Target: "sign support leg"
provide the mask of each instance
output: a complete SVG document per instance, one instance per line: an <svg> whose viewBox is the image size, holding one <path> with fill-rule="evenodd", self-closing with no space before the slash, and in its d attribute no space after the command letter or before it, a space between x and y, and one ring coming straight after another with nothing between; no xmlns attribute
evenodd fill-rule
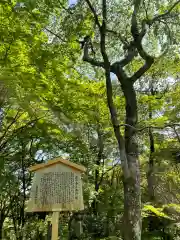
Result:
<svg viewBox="0 0 180 240"><path fill-rule="evenodd" d="M59 212L53 212L52 217L52 236L51 240L58 240L58 237L59 233L58 235L59 225Z"/></svg>

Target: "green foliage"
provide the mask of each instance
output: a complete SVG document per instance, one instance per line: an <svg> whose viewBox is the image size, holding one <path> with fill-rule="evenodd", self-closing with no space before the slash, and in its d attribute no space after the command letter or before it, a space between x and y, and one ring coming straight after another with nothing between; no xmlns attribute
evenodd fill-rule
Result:
<svg viewBox="0 0 180 240"><path fill-rule="evenodd" d="M123 215L123 204L124 196L118 149L111 124L106 99L106 91L103 71L82 62L82 53L79 42L88 34L91 38L97 59L101 60L99 49L99 35L96 29L92 15L84 1L79 1L75 6L69 7L67 1L43 1L30 0L22 1L1 1L0 6L0 174L0 233L3 228L3 239L39 239L45 237L47 230L47 220L40 220L34 216L30 217L24 212L32 180L28 168L32 165L60 155L69 156L71 161L83 164L87 167L87 174L83 177L84 183L83 188L84 192L85 212L82 217L83 231L83 239L121 239ZM179 206L180 188L179 166L175 157L179 150L179 136L180 104L179 100L180 88L178 81L179 73L179 53L178 44L180 37L178 30L179 18L178 13L180 5L177 5L165 23L159 22L150 27L143 43L143 45L149 54L158 56L167 48L167 53L155 59L155 63L145 76L136 83L139 119L137 135L142 176L141 182L142 194L143 239L177 239L180 232ZM121 59L124 55L121 37L128 42L132 41L130 26L130 21L132 13L132 1L108 1L108 28L117 34L107 34L107 51L111 62ZM152 19L156 13L163 14L172 1L143 1L138 18L138 24L143 19ZM152 155L154 160L154 170L155 201L149 202L147 179L150 151L149 126L153 133L155 150ZM118 114L120 123L124 125L125 99L116 80L112 80L113 86L113 98ZM142 59L136 57L126 68L126 72L130 75L142 65ZM61 229L63 239L67 239L69 219ZM102 22L100 14L101 8L99 1L92 1L98 13L98 20ZM154 224L151 230L149 224L151 219ZM150 119L149 111L153 112ZM153 95L151 91L153 85Z"/></svg>

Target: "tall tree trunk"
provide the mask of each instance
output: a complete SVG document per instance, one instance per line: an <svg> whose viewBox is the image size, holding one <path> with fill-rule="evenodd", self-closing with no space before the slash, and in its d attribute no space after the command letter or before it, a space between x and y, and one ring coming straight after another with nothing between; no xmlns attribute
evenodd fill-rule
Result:
<svg viewBox="0 0 180 240"><path fill-rule="evenodd" d="M150 149L149 158L148 169L147 176L148 190L149 200L153 202L155 200L154 185L155 185L154 180L154 154L155 150L154 143L154 138L151 127L149 130L149 141Z"/></svg>
<svg viewBox="0 0 180 240"><path fill-rule="evenodd" d="M137 105L136 94L133 85L133 83L129 82L121 82L121 86L125 97L126 103L126 119L125 124L126 122L125 133L125 148L128 165L129 172L129 176L124 175L124 181L123 179L124 189L124 217L123 238L126 240L141 240L141 200L140 177L140 172L138 156L138 149L136 133L136 129L135 129L137 121Z"/></svg>
<svg viewBox="0 0 180 240"><path fill-rule="evenodd" d="M154 174L154 156L155 150L154 139L153 132L152 128L149 128L149 158L148 167L147 176L148 192L148 196L150 201L153 202L155 201L155 194L154 189L155 185ZM154 224L154 219L149 219L148 226L149 231L152 231L152 228L154 231L154 226L157 224ZM152 120L153 114L151 103L150 101L149 103L149 120ZM151 96L154 96L155 94L153 88L153 84L154 83L150 82L150 90Z"/></svg>
<svg viewBox="0 0 180 240"><path fill-rule="evenodd" d="M98 151L96 163L95 178L94 187L96 194L98 194L100 185L101 184L101 180L99 174L99 168L101 164L101 160L103 157L103 151L104 147L103 142L103 138L100 128L99 124L97 129L98 139ZM98 204L96 196L94 200L93 201L92 206L94 215L97 216L98 212Z"/></svg>
<svg viewBox="0 0 180 240"><path fill-rule="evenodd" d="M149 68L152 63L149 64L149 57L147 57L148 61L132 78L128 78L123 69L121 62L117 62L117 64L111 65L106 51L106 35L107 11L107 7L106 0L102 0L102 14L103 20L101 25L99 22L98 17L95 10L91 4L89 0L86 0L87 3L94 15L95 21L98 26L100 34L100 47L101 53L103 60L103 64L98 62L97 66L103 66L105 71L106 85L107 101L111 117L111 121L113 126L115 136L117 140L118 145L120 154L121 165L123 173L124 181L124 223L123 240L141 240L141 202L140 179L140 174L138 158L138 150L136 142L136 133L135 129L137 121L137 107L136 94L134 90L133 84L141 75L145 71ZM113 100L113 92L110 73L111 71L116 74L118 78L125 96L126 104L126 118L125 139L122 135L120 129L120 125L118 119L116 107ZM88 57L88 42L86 42L84 49L84 61L87 61L93 64L97 62ZM145 59L147 55L144 52L141 43L135 42L135 43L142 54ZM137 28L136 16L134 12L133 17L133 27L135 24L135 33ZM128 59L125 59L125 64L124 66L132 60L132 58L128 53ZM137 34L134 34L135 37L136 38Z"/></svg>
<svg viewBox="0 0 180 240"><path fill-rule="evenodd" d="M134 9L131 20L131 32L133 39L129 44L123 40L123 45L127 51L123 59L112 64L110 63L106 49L106 33L108 32L107 23L108 21L107 0L102 0L102 20L99 22L99 12L98 15L90 0L85 0L94 17L95 23L99 30L100 38L100 50L103 61L96 61L96 59L89 56L89 47L92 43L90 37L84 42L84 53L83 60L90 63L92 66L101 67L105 70L107 100L115 136L117 140L120 153L121 164L124 180L124 224L125 222L123 237L126 240L141 240L141 202L140 179L140 173L138 157L138 149L136 135L137 111L137 105L136 96L133 85L136 81L148 71L154 62L154 58L152 57L143 50L142 40L146 33L146 22L142 21L142 27L140 31L137 19L138 12L141 6L141 0L135 0L132 4ZM126 102L126 119L125 138L122 136L119 122L118 120L116 108L113 101L113 93L110 72L113 72L117 77L121 85L122 90L123 90ZM132 62L134 58L138 53L145 62L131 77L128 77L123 68L127 65Z"/></svg>
<svg viewBox="0 0 180 240"><path fill-rule="evenodd" d="M126 102L126 109L125 132L124 137L121 135L120 126L118 121L116 108L113 102L112 91L112 85L110 75L110 70L107 64L105 72L106 78L106 85L108 106L110 111L112 124L114 129L115 136L117 140L120 153L121 164L123 173L124 195L124 206L123 229L123 240L141 240L141 200L140 177L140 172L138 156L138 149L136 133L137 115L137 103L136 94L132 82L127 79L123 79L121 73L118 73L117 76L120 75L119 82L120 80L122 90L124 94Z"/></svg>
<svg viewBox="0 0 180 240"><path fill-rule="evenodd" d="M155 187L154 178L154 151L155 153L154 138L152 128L149 128L149 158L148 169L147 176L148 190L149 200L153 202L155 200L154 185ZM152 107L150 102L149 105L149 120L152 120ZM153 96L155 95L152 84L151 82L150 88L151 96Z"/></svg>

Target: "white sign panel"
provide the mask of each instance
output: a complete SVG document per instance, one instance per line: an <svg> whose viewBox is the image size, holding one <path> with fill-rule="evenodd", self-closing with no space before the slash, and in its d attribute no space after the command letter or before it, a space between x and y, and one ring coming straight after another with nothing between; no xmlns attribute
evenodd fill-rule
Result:
<svg viewBox="0 0 180 240"><path fill-rule="evenodd" d="M82 210L84 209L82 192L82 188L81 173L66 166L62 164L57 164L53 166L38 170L35 174L31 191L30 201L28 203L27 211L33 212L44 211L63 211Z"/></svg>

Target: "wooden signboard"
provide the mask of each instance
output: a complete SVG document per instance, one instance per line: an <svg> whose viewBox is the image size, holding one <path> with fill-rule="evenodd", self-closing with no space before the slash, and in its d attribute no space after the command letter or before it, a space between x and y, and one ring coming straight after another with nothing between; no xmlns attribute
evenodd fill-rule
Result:
<svg viewBox="0 0 180 240"><path fill-rule="evenodd" d="M82 187L81 173L85 172L86 170L84 167L58 157L57 159L51 160L46 163L33 166L28 170L35 172L33 180L30 196L27 208L27 212L53 212L52 225L52 240L58 240L58 230L59 212L65 211L84 210Z"/></svg>

